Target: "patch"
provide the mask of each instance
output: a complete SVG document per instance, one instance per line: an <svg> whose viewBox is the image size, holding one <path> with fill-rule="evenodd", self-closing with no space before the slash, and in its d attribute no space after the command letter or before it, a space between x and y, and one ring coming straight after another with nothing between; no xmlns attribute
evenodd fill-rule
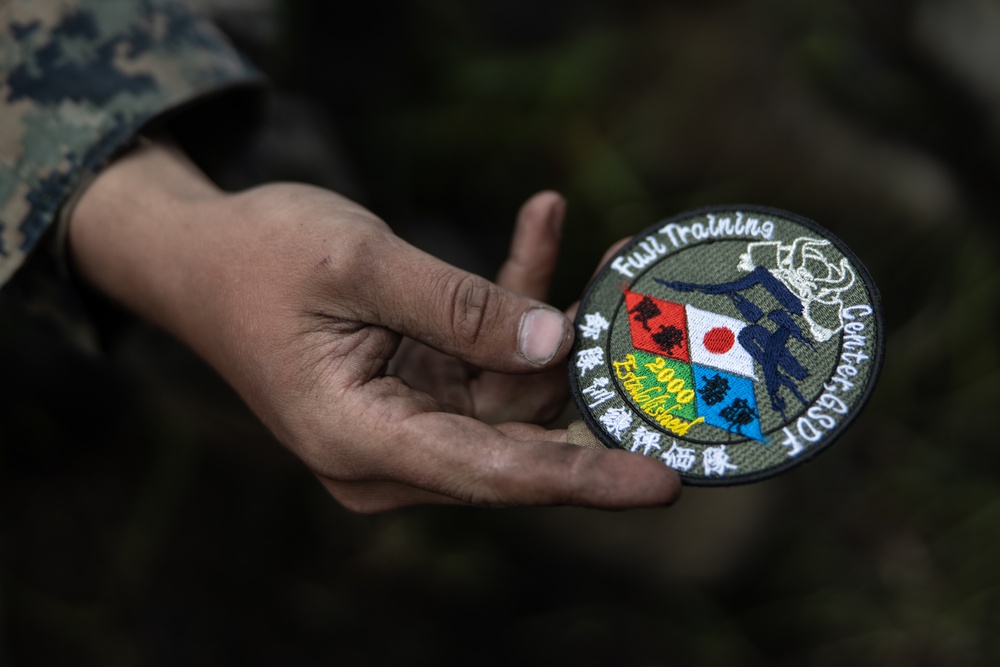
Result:
<svg viewBox="0 0 1000 667"><path fill-rule="evenodd" d="M872 392L883 360L884 330L879 294L866 270L844 244L814 222L790 213L759 207L709 207L667 219L637 235L604 266L585 292L575 321L576 339L569 363L570 388L586 424L605 446L626 449L658 460L678 471L685 483L700 485L729 485L766 479L808 460L830 445L852 422Z"/></svg>

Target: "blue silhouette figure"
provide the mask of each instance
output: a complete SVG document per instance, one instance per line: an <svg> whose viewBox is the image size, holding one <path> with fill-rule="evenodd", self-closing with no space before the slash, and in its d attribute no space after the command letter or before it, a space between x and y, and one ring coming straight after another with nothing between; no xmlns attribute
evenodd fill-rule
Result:
<svg viewBox="0 0 1000 667"><path fill-rule="evenodd" d="M789 339L794 338L814 350L812 342L806 339L801 329L792 318L792 314L801 316L803 312L801 301L779 280L763 267L757 267L744 278L726 283L703 285L654 279L657 283L681 292L698 292L711 295L724 295L728 297L746 321L750 323L739 333L738 342L761 367L766 388L773 408L785 417L786 400L780 393L780 387L786 387L804 406L806 402L795 383L809 377L809 372L795 357L787 347ZM765 311L739 293L759 285L767 290L782 307L769 311L766 317L777 326L777 330L773 332L759 322L765 317Z"/></svg>

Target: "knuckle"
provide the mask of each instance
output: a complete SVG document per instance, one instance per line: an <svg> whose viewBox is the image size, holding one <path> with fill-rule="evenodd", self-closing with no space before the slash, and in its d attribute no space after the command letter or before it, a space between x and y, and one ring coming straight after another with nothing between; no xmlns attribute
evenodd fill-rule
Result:
<svg viewBox="0 0 1000 667"><path fill-rule="evenodd" d="M459 483L455 484L449 495L455 498L464 504L473 506L498 508L510 505L505 500L503 494L496 490L491 480L479 480Z"/></svg>
<svg viewBox="0 0 1000 667"><path fill-rule="evenodd" d="M485 279L469 274L452 274L447 280L443 293L450 316L451 329L456 342L467 347L475 347L490 330L496 321L500 305L500 295L497 287Z"/></svg>
<svg viewBox="0 0 1000 667"><path fill-rule="evenodd" d="M464 479L456 483L456 495L468 504L489 507L506 507L516 504L518 477L511 465L509 449L505 447L491 452L483 457L476 469L468 472Z"/></svg>
<svg viewBox="0 0 1000 667"><path fill-rule="evenodd" d="M371 258L376 255L378 248L382 244L381 231L362 225L351 226L340 238L327 245L326 254L319 265L338 288L351 288L355 282L370 279L369 267L371 263Z"/></svg>

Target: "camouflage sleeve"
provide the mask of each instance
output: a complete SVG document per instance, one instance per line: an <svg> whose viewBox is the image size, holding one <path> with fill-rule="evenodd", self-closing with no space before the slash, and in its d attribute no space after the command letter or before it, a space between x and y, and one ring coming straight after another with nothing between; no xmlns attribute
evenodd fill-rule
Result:
<svg viewBox="0 0 1000 667"><path fill-rule="evenodd" d="M69 198L93 174L133 140L154 118L208 94L259 82L259 74L237 54L214 26L191 15L182 5L170 0L0 0L0 69L3 75L0 107L0 285L5 284L23 263Z"/></svg>

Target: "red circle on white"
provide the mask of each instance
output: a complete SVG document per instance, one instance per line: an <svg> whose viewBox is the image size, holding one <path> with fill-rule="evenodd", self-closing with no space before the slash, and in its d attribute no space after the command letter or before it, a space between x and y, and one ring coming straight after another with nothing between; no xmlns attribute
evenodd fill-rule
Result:
<svg viewBox="0 0 1000 667"><path fill-rule="evenodd" d="M704 334L703 341L703 346L709 352L715 354L724 354L731 350L735 342L735 335L729 328L723 327L715 327Z"/></svg>

